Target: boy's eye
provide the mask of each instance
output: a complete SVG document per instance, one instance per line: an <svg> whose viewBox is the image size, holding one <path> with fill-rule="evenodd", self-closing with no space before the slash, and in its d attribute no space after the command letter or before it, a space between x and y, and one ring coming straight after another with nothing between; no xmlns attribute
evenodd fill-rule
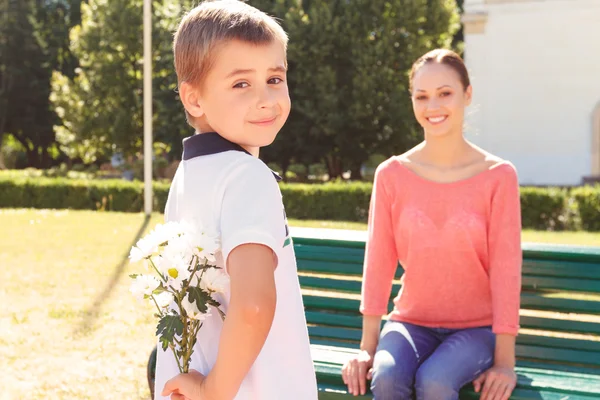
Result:
<svg viewBox="0 0 600 400"><path fill-rule="evenodd" d="M232 87L235 88L245 88L249 86L250 85L246 82L241 82L236 84Z"/></svg>
<svg viewBox="0 0 600 400"><path fill-rule="evenodd" d="M283 82L284 81L280 78L276 77L275 78L271 78L268 82L270 84L278 84Z"/></svg>

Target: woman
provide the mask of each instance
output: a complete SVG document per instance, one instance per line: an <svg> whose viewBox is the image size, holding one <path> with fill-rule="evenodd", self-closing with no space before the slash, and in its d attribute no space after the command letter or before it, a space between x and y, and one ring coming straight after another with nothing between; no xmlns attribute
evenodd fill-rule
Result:
<svg viewBox="0 0 600 400"><path fill-rule="evenodd" d="M424 129L424 141L404 154L389 158L377 168L371 202L362 291L363 330L360 353L343 366L343 378L351 394L365 394L366 380L372 378L371 387L375 400L398 400L402 399L435 400L457 399L460 388L471 381L483 400L508 399L516 384L515 363L515 339L518 329L522 257L520 243L521 223L518 179L513 165L485 151L466 140L463 133L465 109L471 103L472 91L467 70L462 59L453 51L439 49L427 53L414 63L410 76L410 89L415 117ZM402 289L394 301L394 309L380 334L381 319L386 313L398 260L405 269Z"/></svg>

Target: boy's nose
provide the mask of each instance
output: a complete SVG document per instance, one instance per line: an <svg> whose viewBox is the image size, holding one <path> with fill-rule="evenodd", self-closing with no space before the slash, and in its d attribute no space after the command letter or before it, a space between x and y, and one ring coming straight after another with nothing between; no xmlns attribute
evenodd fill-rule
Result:
<svg viewBox="0 0 600 400"><path fill-rule="evenodd" d="M271 107L275 105L276 101L275 92L274 94L273 90L268 87L261 89L258 94L257 104L257 108L267 108Z"/></svg>

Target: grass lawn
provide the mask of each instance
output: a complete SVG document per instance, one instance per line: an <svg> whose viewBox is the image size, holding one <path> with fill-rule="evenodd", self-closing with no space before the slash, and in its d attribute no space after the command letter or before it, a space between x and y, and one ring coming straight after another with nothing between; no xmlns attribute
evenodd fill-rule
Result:
<svg viewBox="0 0 600 400"><path fill-rule="evenodd" d="M130 265L127 260L129 250L139 237L164 218L156 213L148 223L141 214L106 213L81 211L21 210L0 209L0 333L0 400L26 399L150 399L145 374L147 357L154 344L155 323L151 306L137 303L129 293L129 273L144 272L142 265ZM524 240L580 244L600 244L600 233L570 233L524 232ZM290 220L290 225L346 229L365 229L365 224L296 221Z"/></svg>

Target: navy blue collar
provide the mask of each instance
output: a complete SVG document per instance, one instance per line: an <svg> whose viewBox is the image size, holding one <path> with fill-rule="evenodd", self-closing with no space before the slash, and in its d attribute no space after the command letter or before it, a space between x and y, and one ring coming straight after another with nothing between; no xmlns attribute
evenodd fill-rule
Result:
<svg viewBox="0 0 600 400"><path fill-rule="evenodd" d="M226 139L215 132L208 132L194 135L183 140L183 160L189 160L196 157L214 154L229 151L240 151L252 156L250 153L241 146ZM278 182L282 179L276 172L272 171L275 178Z"/></svg>

